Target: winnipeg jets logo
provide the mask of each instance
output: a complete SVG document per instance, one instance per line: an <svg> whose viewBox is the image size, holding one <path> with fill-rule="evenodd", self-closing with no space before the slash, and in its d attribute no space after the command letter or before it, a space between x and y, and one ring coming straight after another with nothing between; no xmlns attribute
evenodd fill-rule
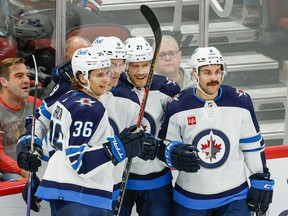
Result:
<svg viewBox="0 0 288 216"><path fill-rule="evenodd" d="M143 127L144 131L151 133L152 135L156 135L156 124L155 120L149 113L145 112L144 111L144 115L143 118L141 122L141 126Z"/></svg>
<svg viewBox="0 0 288 216"><path fill-rule="evenodd" d="M168 101L171 103L173 101L179 101L178 97L178 93L177 95L173 96L171 101Z"/></svg>
<svg viewBox="0 0 288 216"><path fill-rule="evenodd" d="M202 150L198 153L198 155L201 160L200 164L204 167L209 168L215 168L220 166L226 161L229 154L230 148L230 143L226 135L222 132L218 130L214 129L207 129L197 134L192 144L197 147L197 148Z"/></svg>
<svg viewBox="0 0 288 216"><path fill-rule="evenodd" d="M92 107L92 103L93 104L96 102L94 101L93 101L89 98L80 98L82 99L75 101L80 103L80 106L86 106L84 105Z"/></svg>
<svg viewBox="0 0 288 216"><path fill-rule="evenodd" d="M237 92L239 96L240 97L244 95L244 96L248 96L247 95L245 91L240 89L236 89Z"/></svg>
<svg viewBox="0 0 288 216"><path fill-rule="evenodd" d="M202 148L201 149L204 154L205 152L206 158L207 159L211 162L212 162L212 159L216 159L216 154L220 152L221 148L221 145L223 144L218 144L216 143L216 139L214 139L212 131L211 131L209 139L205 144L201 144Z"/></svg>
<svg viewBox="0 0 288 216"><path fill-rule="evenodd" d="M176 83L172 80L168 78L167 77L168 80L167 85L172 84L176 85L174 84Z"/></svg>

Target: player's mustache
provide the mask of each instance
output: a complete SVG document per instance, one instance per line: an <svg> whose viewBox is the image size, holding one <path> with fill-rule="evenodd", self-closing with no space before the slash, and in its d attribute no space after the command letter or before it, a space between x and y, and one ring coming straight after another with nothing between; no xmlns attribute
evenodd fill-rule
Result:
<svg viewBox="0 0 288 216"><path fill-rule="evenodd" d="M210 82L207 84L208 86L218 84L219 86L220 82L218 81L214 81Z"/></svg>

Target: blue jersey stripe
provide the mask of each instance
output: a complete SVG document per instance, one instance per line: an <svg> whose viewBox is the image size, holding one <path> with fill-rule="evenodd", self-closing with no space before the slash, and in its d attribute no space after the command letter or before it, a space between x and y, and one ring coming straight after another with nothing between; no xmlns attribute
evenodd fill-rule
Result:
<svg viewBox="0 0 288 216"><path fill-rule="evenodd" d="M78 192L71 190L62 190L54 188L48 188L40 186L39 187L36 194L40 198L48 201L52 199L55 200L61 199L66 201L70 201L79 203L100 208L112 210L112 196L111 194L111 198L107 198L95 195L86 194L82 192Z"/></svg>
<svg viewBox="0 0 288 216"><path fill-rule="evenodd" d="M41 103L40 108L39 108L41 113L49 120L51 119L51 113L47 110L46 105L45 103Z"/></svg>
<svg viewBox="0 0 288 216"><path fill-rule="evenodd" d="M231 195L226 197L213 199L195 199L189 198L187 197L175 190L173 190L173 199L179 204L187 208L192 209L202 210L216 208L224 205L236 200L241 200L247 198L248 188L245 188L245 189L236 194Z"/></svg>
<svg viewBox="0 0 288 216"><path fill-rule="evenodd" d="M242 150L242 152L257 152L262 150L266 147L265 146L261 146L263 147L260 147L252 149L246 150Z"/></svg>
<svg viewBox="0 0 288 216"><path fill-rule="evenodd" d="M157 188L159 188L166 185L170 183L172 179L172 175L171 172L169 172L164 175L160 177L156 178L152 180L133 180L129 179L127 184L126 188L130 190L149 190Z"/></svg>
<svg viewBox="0 0 288 216"><path fill-rule="evenodd" d="M239 142L243 144L247 143L258 142L262 139L262 138L261 134L257 134L257 135L252 137L240 139L240 141Z"/></svg>

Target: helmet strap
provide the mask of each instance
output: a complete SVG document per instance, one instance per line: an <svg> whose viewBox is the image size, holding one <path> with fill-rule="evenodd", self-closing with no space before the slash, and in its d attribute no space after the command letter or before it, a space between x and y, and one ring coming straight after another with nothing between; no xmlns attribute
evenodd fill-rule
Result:
<svg viewBox="0 0 288 216"><path fill-rule="evenodd" d="M199 81L199 77L198 74L195 74L196 78L197 76L197 80L195 79L196 84L197 84L196 88L200 90L203 94L210 98L216 94L218 94L218 92L217 92L213 94L209 94L205 92L201 86ZM220 84L220 86L222 82L221 80Z"/></svg>
<svg viewBox="0 0 288 216"><path fill-rule="evenodd" d="M91 93L93 97L98 98L100 97L98 96L92 91L90 87L91 85L89 79L84 76L83 75L84 78L87 82L87 86L86 86L76 77L75 77L79 84L90 93Z"/></svg>

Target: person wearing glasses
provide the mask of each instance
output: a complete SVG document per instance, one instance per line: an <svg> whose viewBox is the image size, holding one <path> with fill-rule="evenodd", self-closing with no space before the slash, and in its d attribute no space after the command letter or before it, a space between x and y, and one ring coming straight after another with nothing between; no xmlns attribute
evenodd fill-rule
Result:
<svg viewBox="0 0 288 216"><path fill-rule="evenodd" d="M179 47L178 43L175 38L169 35L163 35L162 38L161 45L159 50L158 59L156 65L156 70L155 74L166 76L170 79L174 81L179 85L181 89L183 89L194 84L190 73L187 73L181 66L182 57L182 53Z"/></svg>
<svg viewBox="0 0 288 216"><path fill-rule="evenodd" d="M198 86L184 90L168 104L159 135L166 145L161 146L162 159L168 166L178 168L175 151L182 146L183 154L191 154L191 161L187 161L179 172L174 188L172 212L172 216L189 215L196 215L200 216L213 215L238 216L250 216L252 210L260 215L266 212L272 199L274 180L270 179L270 174L266 165L265 152L265 143L261 134L250 96L242 90L221 84L226 74L226 64L222 55L215 47L202 47L196 49L192 55L191 61L192 65L192 74ZM188 169L197 164L197 160L192 161L194 155L198 155L199 167ZM250 189L247 183L250 178Z"/></svg>

